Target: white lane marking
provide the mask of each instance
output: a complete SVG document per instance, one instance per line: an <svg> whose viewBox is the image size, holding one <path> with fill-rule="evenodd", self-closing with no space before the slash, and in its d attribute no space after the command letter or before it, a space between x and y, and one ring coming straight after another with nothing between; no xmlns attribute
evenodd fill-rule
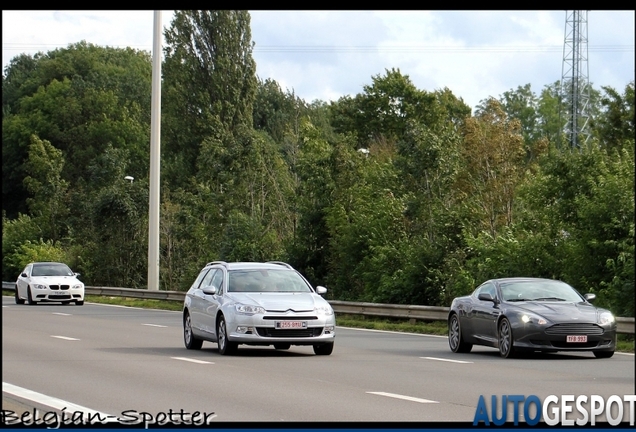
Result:
<svg viewBox="0 0 636 432"><path fill-rule="evenodd" d="M80 339L68 337L55 335L51 335L52 338L57 338L65 340L73 341L77 341L80 340Z"/></svg>
<svg viewBox="0 0 636 432"><path fill-rule="evenodd" d="M209 362L200 360L187 358L183 357L170 357L173 359L184 361L186 361L201 364L214 364L213 362Z"/></svg>
<svg viewBox="0 0 636 432"><path fill-rule="evenodd" d="M420 403L440 403L437 401L435 401L408 396L390 393L382 392L367 392L365 393L395 398L400 399L417 402Z"/></svg>
<svg viewBox="0 0 636 432"><path fill-rule="evenodd" d="M67 416L70 418L74 412L81 412L86 419L98 421L116 421L116 417L108 414L85 407L53 397L7 383L3 381L2 386L2 391L24 399L56 409L61 411L64 410Z"/></svg>
<svg viewBox="0 0 636 432"><path fill-rule="evenodd" d="M153 324L143 324L141 325L147 326L163 328L165 328L168 326Z"/></svg>
<svg viewBox="0 0 636 432"><path fill-rule="evenodd" d="M462 361L449 359L430 357L419 357L422 359L450 362L464 364L471 364L474 362L466 361Z"/></svg>
<svg viewBox="0 0 636 432"><path fill-rule="evenodd" d="M71 314L56 312L52 313L52 314L56 315L65 316L71 316Z"/></svg>

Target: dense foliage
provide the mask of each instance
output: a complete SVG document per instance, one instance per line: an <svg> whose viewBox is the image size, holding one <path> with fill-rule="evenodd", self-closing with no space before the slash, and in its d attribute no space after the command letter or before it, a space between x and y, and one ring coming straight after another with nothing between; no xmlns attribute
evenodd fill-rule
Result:
<svg viewBox="0 0 636 432"><path fill-rule="evenodd" d="M186 290L203 264L213 260L287 260L315 283L327 286L332 299L404 304L447 305L454 296L467 293L486 278L505 276L535 276L562 279L581 291L597 293L598 303L623 316L634 316L634 82L622 91L607 87L594 91L590 139L576 150L563 145L557 81L536 94L528 84L481 102L474 111L448 89L421 90L396 68L372 77L361 93L334 101L307 103L272 80L259 80L253 58L249 14L244 11L178 11L165 35L162 93L161 289ZM149 54L131 49L104 48L81 42L64 49L14 58L3 74L3 280L13 280L24 265L33 260L63 260L81 274L86 285L146 288L151 62Z"/></svg>

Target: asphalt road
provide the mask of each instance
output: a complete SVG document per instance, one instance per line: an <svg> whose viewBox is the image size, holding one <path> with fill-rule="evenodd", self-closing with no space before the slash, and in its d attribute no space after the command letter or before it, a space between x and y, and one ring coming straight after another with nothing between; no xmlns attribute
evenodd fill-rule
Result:
<svg viewBox="0 0 636 432"><path fill-rule="evenodd" d="M293 347L287 351L277 351L272 348L241 346L236 356L220 356L215 344L205 342L201 351L188 351L183 344L180 312L139 309L95 304L75 305L15 305L12 297L3 297L2 322L2 349L3 409L19 413L37 408L43 411L66 408L67 413L83 410L133 423L144 418L159 420L172 411L172 420L219 422L473 422L481 394L490 408L492 395L537 395L541 401L549 395L600 395L607 399L613 395L634 395L635 355L617 353L612 359L596 359L591 353L569 354L547 354L518 359L502 359L495 349L475 347L470 354L452 354L444 337L337 328L336 344L332 356L315 356L311 347ZM512 406L508 410L508 420L513 421ZM630 414L627 410L622 418L627 422Z"/></svg>

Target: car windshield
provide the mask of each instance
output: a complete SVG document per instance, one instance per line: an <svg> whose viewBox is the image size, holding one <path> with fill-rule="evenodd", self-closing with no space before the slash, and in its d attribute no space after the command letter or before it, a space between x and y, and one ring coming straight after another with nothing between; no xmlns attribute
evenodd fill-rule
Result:
<svg viewBox="0 0 636 432"><path fill-rule="evenodd" d="M229 271L228 288L228 292L311 292L310 287L298 273L292 270L284 269L256 269L252 270L237 270Z"/></svg>
<svg viewBox="0 0 636 432"><path fill-rule="evenodd" d="M541 281L518 281L501 283L500 285L502 294L504 301L555 301L578 302L584 301L577 291L565 282L544 280Z"/></svg>
<svg viewBox="0 0 636 432"><path fill-rule="evenodd" d="M34 276L72 276L73 273L69 267L63 264L48 263L44 264L34 264L31 275Z"/></svg>

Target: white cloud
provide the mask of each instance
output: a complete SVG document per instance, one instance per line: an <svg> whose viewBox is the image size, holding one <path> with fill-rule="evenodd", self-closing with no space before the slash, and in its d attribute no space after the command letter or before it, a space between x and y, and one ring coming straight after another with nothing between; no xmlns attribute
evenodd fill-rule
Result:
<svg viewBox="0 0 636 432"><path fill-rule="evenodd" d="M506 91L530 83L535 93L561 78L566 11L324 11L250 11L252 36L255 43L254 55L258 77L275 79L283 89L291 90L310 103L313 99L335 100L344 95L354 95L363 91L363 85L371 85L373 76L384 74L386 69L395 68L408 75L418 88L429 91L447 87L471 106L490 96L497 97ZM84 40L94 44L141 49L152 52L153 11L3 11L3 68L17 54L51 50ZM588 16L590 81L597 87L609 85L622 92L628 82L634 80L634 11L590 11ZM172 11L162 11L163 27L170 26Z"/></svg>

